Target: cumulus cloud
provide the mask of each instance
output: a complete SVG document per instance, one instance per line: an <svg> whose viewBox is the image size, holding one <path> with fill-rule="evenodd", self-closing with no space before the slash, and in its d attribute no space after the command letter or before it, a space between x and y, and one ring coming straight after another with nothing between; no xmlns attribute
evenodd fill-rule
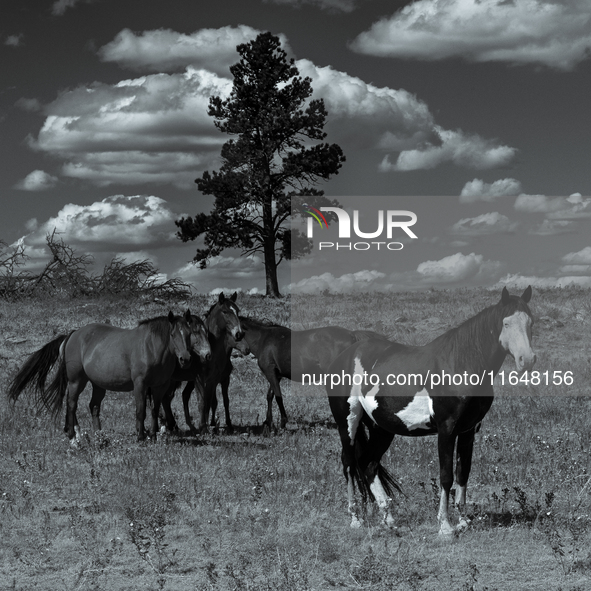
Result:
<svg viewBox="0 0 591 591"><path fill-rule="evenodd" d="M439 60L455 57L477 62L499 61L517 64L541 64L558 69L569 70L588 57L591 44L591 22L588 2L584 0L514 0L501 2L497 0L418 0L397 11L393 16L383 18L357 37L350 46L354 51L373 55L426 60Z"/></svg>
<svg viewBox="0 0 591 591"><path fill-rule="evenodd" d="M573 265L591 265L591 246L587 246L581 250L576 252L569 253L563 256L562 259L566 264Z"/></svg>
<svg viewBox="0 0 591 591"><path fill-rule="evenodd" d="M137 33L125 28L110 42L98 50L99 55L103 61L117 63L123 67L140 70L156 72L184 70L188 65L198 69L203 68L226 77L230 76L229 67L240 60L235 46L252 41L261 31L245 25L238 25L237 27L227 26L216 29L201 29L189 35L176 32L169 29L154 30ZM285 36L281 35L283 49L290 53L290 49Z"/></svg>
<svg viewBox="0 0 591 591"><path fill-rule="evenodd" d="M500 234L513 233L520 223L511 221L508 217L497 212L492 212L480 215L473 218L464 218L455 223L450 229L450 233L468 236L478 236L492 234Z"/></svg>
<svg viewBox="0 0 591 591"><path fill-rule="evenodd" d="M89 205L66 204L56 215L37 227L35 231L25 237L25 244L33 246L44 245L46 234L56 231L64 242L74 247L80 246L98 251L110 251L116 249L123 251L131 251L165 245L176 241L174 220L179 216L170 210L166 201L154 196L134 196L114 195Z"/></svg>
<svg viewBox="0 0 591 591"><path fill-rule="evenodd" d="M295 283L292 283L285 289L293 294L313 294L327 291L331 293L362 293L387 288L387 286L377 284L377 282L387 276L383 273L375 270L363 270L354 273L350 273L335 277L332 273L328 272L303 279Z"/></svg>
<svg viewBox="0 0 591 591"><path fill-rule="evenodd" d="M26 191L42 191L53 187L58 183L58 178L49 174L42 170L34 170L26 176L26 177L15 184L14 188Z"/></svg>
<svg viewBox="0 0 591 591"><path fill-rule="evenodd" d="M185 72L150 74L111 85L97 82L66 91L44 108L46 119L36 138L28 138L31 148L55 155L65 161L61 174L101 185L147 183L173 183L180 188L194 188L193 180L204 170L217 167L221 145L228 139L217 130L207 112L210 96L228 97L233 82L209 70L188 65ZM387 155L379 169L383 171L431 168L445 162L481 169L505 165L514 157L515 149L478 136L458 131L445 130L436 124L426 104L407 91L378 87L328 67L318 67L308 60L297 60L301 76L311 76L315 98L323 98L330 114L327 130L333 140L349 148L400 152L394 165ZM218 30L203 30L187 36L169 31L150 31L140 35L125 31L102 50L103 55L127 64L154 68L163 64L177 67L190 62L218 71L227 60L228 39L237 34L248 36L249 27L225 27ZM211 36L213 49L209 54L199 50Z"/></svg>
<svg viewBox="0 0 591 591"><path fill-rule="evenodd" d="M494 261L489 261L484 259L483 255L472 253L465 255L461 253L457 253L438 260L429 260L419 264L417 270L424 283L435 284L447 284L487 279L497 275L501 267L501 263Z"/></svg>
<svg viewBox="0 0 591 591"><path fill-rule="evenodd" d="M278 4L287 4L299 8L305 4L309 4L330 12L343 12L347 13L353 11L356 7L356 0L264 0L267 2Z"/></svg>
<svg viewBox="0 0 591 591"><path fill-rule="evenodd" d="M53 154L67 160L62 171L64 175L88 180L98 185L142 183L172 183L183 188L192 187L194 178L217 158L224 139L207 114L207 106L211 95L227 95L232 87L230 82L204 70L189 68L182 74L154 74L109 85L97 83L65 92L46 108L47 117L37 137L28 139L32 148Z"/></svg>
<svg viewBox="0 0 591 591"><path fill-rule="evenodd" d="M548 219L555 220L574 220L591 218L591 197L583 198L579 192L568 197L550 197L542 195L521 195L517 198L514 206L516 210L528 213L543 213Z"/></svg>
<svg viewBox="0 0 591 591"><path fill-rule="evenodd" d="M262 258L255 254L245 256L214 256L210 260L206 269L200 269L198 265L192 262L185 263L171 274L195 285L196 289L201 292L205 291L212 293L242 291L242 286L246 284L265 284L265 272Z"/></svg>
<svg viewBox="0 0 591 591"><path fill-rule="evenodd" d="M392 171L408 171L422 169L431 169L445 162L451 162L459 166L478 169L488 169L506 166L516 155L517 149L504 145L499 145L495 141L483 138L475 134L467 134L460 130L445 130L436 124L432 130L439 136L440 141L438 145L427 142L415 149L405 150L400 153L395 163L391 162L387 154L380 165L379 170L383 172Z"/></svg>
<svg viewBox="0 0 591 591"><path fill-rule="evenodd" d="M490 183L486 183L480 179L476 178L471 181L467 182L462 189L460 196L460 203L472 203L480 201L493 201L498 198L504 196L515 196L522 192L521 184L518 180L511 178L500 179Z"/></svg>

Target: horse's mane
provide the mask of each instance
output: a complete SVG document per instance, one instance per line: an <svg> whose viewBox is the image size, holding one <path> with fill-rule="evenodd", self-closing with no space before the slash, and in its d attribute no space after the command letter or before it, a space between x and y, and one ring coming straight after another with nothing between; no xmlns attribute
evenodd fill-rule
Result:
<svg viewBox="0 0 591 591"><path fill-rule="evenodd" d="M168 338L170 335L170 322L168 316L159 316L153 318L141 320L138 324L138 326L145 326L154 334L163 338Z"/></svg>
<svg viewBox="0 0 591 591"><path fill-rule="evenodd" d="M509 303L503 306L500 302L484 309L458 326L451 329L431 342L438 345L444 350L448 350L450 355L464 367L475 369L483 369L487 364L486 354L493 350L498 342L502 319L520 310L532 315L528 307L518 296L511 296Z"/></svg>
<svg viewBox="0 0 591 591"><path fill-rule="evenodd" d="M259 319L251 317L239 316L240 322L250 323L251 325L255 325L256 327L267 328L287 328L284 326L265 319Z"/></svg>

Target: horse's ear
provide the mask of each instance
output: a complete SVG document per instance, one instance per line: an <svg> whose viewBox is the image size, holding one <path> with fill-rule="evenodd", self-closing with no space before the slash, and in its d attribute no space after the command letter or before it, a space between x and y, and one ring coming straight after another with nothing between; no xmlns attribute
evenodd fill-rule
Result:
<svg viewBox="0 0 591 591"><path fill-rule="evenodd" d="M172 311L169 311L168 319L171 324L174 324L175 320L175 316Z"/></svg>
<svg viewBox="0 0 591 591"><path fill-rule="evenodd" d="M191 320L191 315L190 310L188 307L185 314L185 320L188 322L192 321Z"/></svg>
<svg viewBox="0 0 591 591"><path fill-rule="evenodd" d="M501 298L501 302L503 305L507 305L509 303L510 299L510 295L506 287L507 286L505 286L502 291Z"/></svg>
<svg viewBox="0 0 591 591"><path fill-rule="evenodd" d="M225 298L224 293L222 292L220 292L218 299L219 303L222 304L224 302Z"/></svg>
<svg viewBox="0 0 591 591"><path fill-rule="evenodd" d="M530 301L532 294L532 288L530 284L525 290L522 295L521 298L526 304Z"/></svg>
<svg viewBox="0 0 591 591"><path fill-rule="evenodd" d="M235 302L237 298L237 292L235 291L232 295L230 299L231 299L231 301Z"/></svg>

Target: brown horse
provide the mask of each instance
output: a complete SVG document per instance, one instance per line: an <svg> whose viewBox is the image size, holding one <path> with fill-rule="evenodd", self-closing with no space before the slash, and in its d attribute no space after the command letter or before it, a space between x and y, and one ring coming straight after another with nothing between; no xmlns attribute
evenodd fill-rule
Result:
<svg viewBox="0 0 591 591"><path fill-rule="evenodd" d="M56 415L63 404L63 400L67 395L67 417L66 424L68 436L72 442L79 439L80 433L76 416L78 397L89 381L93 389L90 405L94 429L100 429L100 405L107 391L133 391L136 404L136 428L138 440L145 439L144 425L147 389L151 388L153 397L159 398L167 389L177 362L182 366L189 364L192 334L189 324L191 317L188 309L184 317L176 317L171 311L168 316L144 320L135 329L125 329L102 324L91 324L65 335L60 335L31 356L13 380L8 391L9 398L15 401L23 390L32 384L38 403ZM45 386L48 373L59 359L58 373L49 385ZM152 432L157 431L153 415Z"/></svg>
<svg viewBox="0 0 591 591"><path fill-rule="evenodd" d="M217 407L216 389L218 383L221 384L222 394L226 411L226 428L230 433L233 429L228 410L228 390L230 378L233 367L230 359L232 348L236 348L244 354L249 354L248 346L243 340L244 333L238 315L240 310L236 304L237 292L227 299L222 292L218 295L218 300L205 315L205 324L211 349L211 359L206 363L192 356L190 365L183 367L177 366L173 374L170 387L162 399L162 405L166 418L166 425L169 430L175 430L176 424L171 409L171 404L175 391L183 380L187 382L182 394L185 421L193 433L203 433L207 431L207 422L210 411L212 415L212 426L215 426L215 411ZM194 388L198 392L199 428L195 428L189 409L189 401Z"/></svg>

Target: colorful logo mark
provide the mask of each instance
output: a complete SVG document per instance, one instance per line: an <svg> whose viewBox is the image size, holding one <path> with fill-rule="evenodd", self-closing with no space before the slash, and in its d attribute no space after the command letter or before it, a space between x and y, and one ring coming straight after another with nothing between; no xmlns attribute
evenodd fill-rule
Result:
<svg viewBox="0 0 591 591"><path fill-rule="evenodd" d="M328 226L326 219L322 213L318 209L311 207L312 208L306 210L306 212L310 214L317 221L321 227L322 229L323 225L323 221L324 223L324 227L327 228Z"/></svg>

